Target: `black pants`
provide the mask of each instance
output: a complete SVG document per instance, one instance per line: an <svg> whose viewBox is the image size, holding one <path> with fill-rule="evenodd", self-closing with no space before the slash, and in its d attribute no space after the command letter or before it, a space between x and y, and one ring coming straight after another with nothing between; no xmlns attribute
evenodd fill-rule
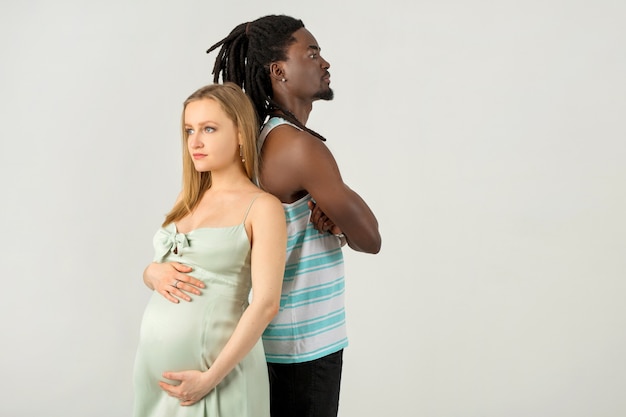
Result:
<svg viewBox="0 0 626 417"><path fill-rule="evenodd" d="M316 360L302 363L290 364L282 364L268 363L269 376L270 380L271 412L271 417L336 417L338 412L339 396L343 359L342 361L343 349L337 352Z"/></svg>

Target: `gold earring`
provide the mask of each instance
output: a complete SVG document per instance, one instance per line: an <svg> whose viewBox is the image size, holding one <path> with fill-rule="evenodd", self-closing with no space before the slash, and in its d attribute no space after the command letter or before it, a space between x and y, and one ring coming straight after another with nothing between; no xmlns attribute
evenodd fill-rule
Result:
<svg viewBox="0 0 626 417"><path fill-rule="evenodd" d="M240 155L240 156L242 163L245 163L245 159L243 153L242 145L240 144L239 143Z"/></svg>

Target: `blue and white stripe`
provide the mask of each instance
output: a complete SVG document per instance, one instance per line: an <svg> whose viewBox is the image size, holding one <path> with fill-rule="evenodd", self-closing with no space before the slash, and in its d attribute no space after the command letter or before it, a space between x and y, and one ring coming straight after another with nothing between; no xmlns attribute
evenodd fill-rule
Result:
<svg viewBox="0 0 626 417"><path fill-rule="evenodd" d="M274 363L296 363L314 360L338 351L348 345L345 315L345 283L343 257L339 239L328 233L323 234L314 229L310 221L310 211L308 206L311 196L307 195L296 202L283 205L287 221L287 257L279 313L263 334L263 341L267 361ZM260 148L269 131L276 126L288 122L278 118L273 118L263 127L259 144Z"/></svg>

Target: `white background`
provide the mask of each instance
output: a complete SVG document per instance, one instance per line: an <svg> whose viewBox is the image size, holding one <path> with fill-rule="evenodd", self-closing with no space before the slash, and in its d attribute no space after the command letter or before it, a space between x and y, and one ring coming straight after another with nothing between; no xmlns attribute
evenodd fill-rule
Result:
<svg viewBox="0 0 626 417"><path fill-rule="evenodd" d="M379 219L384 248L375 256L346 251L350 347L346 350L340 416L370 416L626 416L626 304L626 220L626 126L626 4L622 1L504 0L383 1L370 6L360 1L179 1L161 4L150 1L3 0L0 6L0 249L1 280L0 415L4 417L37 416L129 416L132 408L132 371L140 318L149 294L140 278L152 255L151 238L180 189L179 119L182 101L195 89L210 82L214 56L203 52L239 23L277 12L301 18L317 39L330 63L335 101L316 103L308 125L326 136L347 183L364 197Z"/></svg>

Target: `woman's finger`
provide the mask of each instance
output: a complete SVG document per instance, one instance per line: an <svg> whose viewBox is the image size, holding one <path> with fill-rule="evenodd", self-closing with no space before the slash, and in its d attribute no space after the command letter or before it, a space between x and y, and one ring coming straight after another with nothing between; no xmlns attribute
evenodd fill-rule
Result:
<svg viewBox="0 0 626 417"><path fill-rule="evenodd" d="M191 272L193 268L192 268L189 266L176 262L172 262L172 265L178 272L185 273Z"/></svg>
<svg viewBox="0 0 626 417"><path fill-rule="evenodd" d="M180 277L182 278L177 281L176 289L187 292L192 294L199 295L201 294L201 292L198 288L198 286L191 282L188 282L184 280L186 278ZM204 288L204 284L200 283L203 286L199 288Z"/></svg>
<svg viewBox="0 0 626 417"><path fill-rule="evenodd" d="M179 299L172 296L171 292L165 288L159 291L165 298L171 302L175 303L179 303Z"/></svg>
<svg viewBox="0 0 626 417"><path fill-rule="evenodd" d="M186 293L182 291L182 281L178 280L174 283L174 285L169 286L169 294L172 296L178 297L180 299L187 301L191 301L191 299Z"/></svg>

